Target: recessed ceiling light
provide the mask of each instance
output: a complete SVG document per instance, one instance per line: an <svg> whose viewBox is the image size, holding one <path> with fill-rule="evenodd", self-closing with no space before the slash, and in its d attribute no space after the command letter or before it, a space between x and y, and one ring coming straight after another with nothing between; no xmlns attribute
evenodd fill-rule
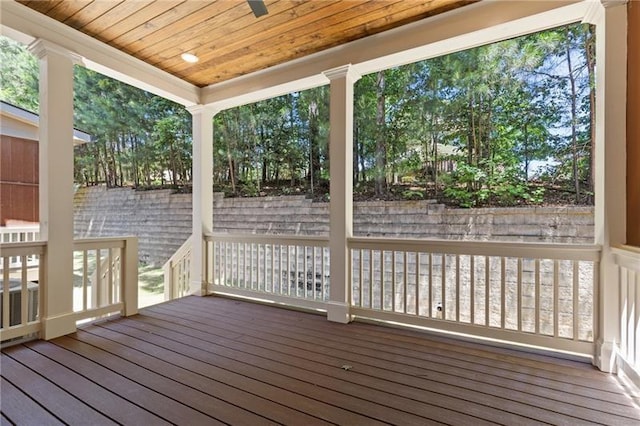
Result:
<svg viewBox="0 0 640 426"><path fill-rule="evenodd" d="M185 61L189 63L195 63L199 61L199 58L195 55L191 53L182 53L181 56L181 58Z"/></svg>

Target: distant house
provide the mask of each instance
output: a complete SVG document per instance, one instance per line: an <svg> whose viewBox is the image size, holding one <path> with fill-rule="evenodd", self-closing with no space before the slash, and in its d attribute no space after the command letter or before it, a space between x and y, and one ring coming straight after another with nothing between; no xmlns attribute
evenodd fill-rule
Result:
<svg viewBox="0 0 640 426"><path fill-rule="evenodd" d="M2 101L0 101L0 115L1 119L0 134L0 226L39 221L38 187L39 177L39 152L38 148L39 132L39 115ZM74 129L73 145L78 145L90 141L90 134Z"/></svg>

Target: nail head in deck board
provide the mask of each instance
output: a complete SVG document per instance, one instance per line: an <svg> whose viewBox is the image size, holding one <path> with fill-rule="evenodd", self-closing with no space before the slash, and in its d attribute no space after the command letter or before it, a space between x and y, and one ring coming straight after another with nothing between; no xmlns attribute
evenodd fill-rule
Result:
<svg viewBox="0 0 640 426"><path fill-rule="evenodd" d="M364 422L375 424L373 420L312 399L305 394L295 393L291 386L281 388L273 385L269 380L275 378L263 375L261 371L248 371L247 367L238 361L225 359L221 357L212 359L211 354L194 347L180 344L167 339L157 334L124 325L120 322L101 323L100 327L91 327L87 331L124 344L130 343L135 344L138 349L163 359L171 360L178 365L187 365L195 372L216 380L223 380L228 384L247 389L256 394L265 394L277 402L299 410L333 423L347 423L352 424Z"/></svg>
<svg viewBox="0 0 640 426"><path fill-rule="evenodd" d="M423 352L418 351L419 348L418 343L421 345L429 345L428 352L434 352L433 346L444 346L443 344L429 341L436 338L432 336L418 336L411 339L410 343L403 344L397 343L400 350L392 351L398 357L397 359L389 358L390 354L385 354L385 352L396 348L386 344L391 338L390 333L378 332L382 337L369 338L365 340L362 337L364 333L360 324L357 325L358 329L354 336L353 329L349 330L343 327L337 326L331 333L328 339L325 334L316 331L317 326L310 325L308 328L298 331L301 326L301 322L298 322L295 330L287 329L288 323L283 321L280 328L286 332L281 336L288 337L293 337L295 333L302 334L302 338L306 338L316 335L320 339L312 343L321 345L330 341L336 340L349 345L348 349L339 348L341 351L346 350L353 353L353 347L358 346L359 352L371 355L371 351L375 351L374 354L388 360L398 362L403 361L407 363L413 358L427 362L429 367L435 364L434 371L444 371L437 364L442 364L442 361L431 356L427 357L422 356ZM607 386L614 391L607 393L602 390L570 384L564 384L553 379L546 379L546 386L561 392L560 395L564 396L563 400L572 393L572 390L580 389L586 391L587 395L582 395L592 398L598 398L607 401L630 406L632 405L628 397L622 391L619 387ZM519 382L522 381L522 374L526 377L536 378L534 369L533 373L521 373L506 371L503 374L500 369L484 365L484 372L478 373L481 374L491 372L505 378L514 380ZM449 355L454 348L450 341L445 343L447 350L435 350L435 352L443 357ZM226 318L232 317L235 312L220 310L215 312L225 318L216 318L214 322L222 321ZM564 363L563 360L536 355L536 359L547 362ZM470 370L473 374L473 365L468 366L461 363L466 361L456 361L455 366L460 367L464 370ZM484 358L495 359L495 355L491 356L491 353L483 349L475 352L481 354ZM515 363L522 358L519 354L508 350L502 350L509 354L513 358ZM564 362L567 367L582 368L582 364L571 361ZM267 322L272 325L280 321L274 317L269 315ZM606 378L611 379L605 382L606 385L615 385L613 378L605 375ZM591 368L585 365L585 371L592 373L597 373ZM559 395L552 396L544 394L540 396L555 398ZM593 386L593 381L588 381L587 386ZM374 331L384 328L375 326ZM462 346L457 351L466 350ZM455 342L458 344L464 344L464 342ZM422 366L419 364L414 364L418 367ZM469 357L472 361L475 357ZM495 348L496 351L500 351L500 349ZM370 351L366 352L367 347ZM400 330L393 330L397 332Z"/></svg>
<svg viewBox="0 0 640 426"><path fill-rule="evenodd" d="M585 405L591 401L591 411L577 405L573 423L593 423L580 418L595 411L603 414L590 418L606 424L640 424L640 412L623 394L614 376L594 371L582 364L432 336L417 332L358 323L339 325L328 322L324 317L220 298L189 298L142 310L138 316L111 320L82 329L74 335L57 341L33 343L6 349L4 353L102 413L117 420L88 390L99 390L111 400L121 401L124 409L136 408L157 421L135 422L141 424L157 423L161 419L138 407L144 404L137 393L123 394L124 375L135 374L134 367L148 374L141 366L160 370L163 364L154 362L147 365L142 356L134 358L138 364L120 363L124 357L137 351L176 365L165 375L176 374L178 367L189 369L185 381L199 375L237 387L247 386L247 391L262 397L273 388L293 393L289 406L301 400L299 411L314 416L321 408L333 410L324 420L342 424L355 424L359 421L340 421L341 417L361 420L371 416L381 421L428 424L439 418L441 422L461 424L458 409L479 407L469 403L467 393L476 381L478 398L486 404L492 401L490 387L500 392L514 388L512 398L531 395L529 417L518 423L536 422L546 418L552 423L568 423L569 417L557 415L557 409L572 403ZM522 415L526 399L516 403L504 397L485 417L474 422L514 423L516 408ZM424 372L436 376L443 389L428 393L429 377L417 377ZM143 386L149 395L160 399L148 405L153 411L167 399ZM536 399L548 395L547 408L534 407ZM180 384L165 378L144 381L152 387L157 382ZM272 401L287 397L291 394L274 391ZM80 372L106 387L108 391L69 369ZM260 410L248 404L238 408L251 412ZM339 369L344 363L354 368L348 372ZM124 401L119 394L132 399L135 403ZM497 410L502 410L506 415L500 420ZM567 398L557 397L565 388ZM459 370L468 375L462 382ZM63 345L84 355L73 354ZM606 411L617 403L616 410ZM3 405L2 414L9 419Z"/></svg>
<svg viewBox="0 0 640 426"><path fill-rule="evenodd" d="M336 360L333 366L322 365L314 361L291 357L287 353L269 352L260 347L250 352L258 355L267 360L280 359L285 363L286 367L271 364L270 368L283 375L295 374L299 370L298 376L304 379L308 379L329 389L335 388L346 389L354 396L368 399L377 404L400 410L408 411L429 418L440 421L454 420L458 423L472 421L480 424L480 418L472 419L469 415L474 413L495 422L500 419L512 422L524 423L527 419L504 411L497 410L488 405L480 405L467 401L461 402L452 398L429 389L428 383L421 389L410 387L405 387L400 383L394 383L372 377L346 376L338 372L337 366L342 365ZM189 334L189 330L177 328L167 322L166 327L170 327L178 333ZM195 337L205 341L212 341L206 335L198 334L191 332ZM304 371L307 365L314 365L313 371ZM216 339L222 346L223 342L219 333ZM405 405L408 400L412 401L409 408ZM229 337L233 338L236 332L231 332ZM179 321L175 318L171 318L172 322ZM331 384L337 380L338 386ZM203 332L208 328L203 325ZM264 361L265 368L269 361ZM195 320L189 323L196 324ZM162 332L157 329L153 332ZM241 347L238 342L236 346Z"/></svg>
<svg viewBox="0 0 640 426"><path fill-rule="evenodd" d="M554 402L542 397L525 393L526 386L520 386L520 390L509 390L491 383L471 383L463 377L452 375L451 379L455 380L456 386L452 386L447 383L440 383L436 380L426 381L414 377L419 371L408 374L401 374L397 370L395 374L383 374L365 381L359 376L350 377L351 381L376 389L387 391L391 394L388 398L392 399L397 395L428 403L437 400L442 407L468 414L482 415L492 421L523 422L525 417L536 417L542 421L556 422L563 418L567 422L571 423L577 420L573 415L577 408L580 418L596 422L606 421L609 417L605 414L590 409L588 403L582 400L582 407L568 404L561 399ZM204 332L212 332L219 326L224 328L218 332L242 333L242 328L234 330L234 324L225 321L233 313L227 312L223 313L219 312L213 313L206 312L201 314L210 318L212 326L206 325L207 321L201 322L199 317L182 313L188 320L184 325L190 324ZM265 358L286 360L288 365L304 368L309 361L318 365L317 358L298 362L294 359L287 358L291 351L290 349L285 353L262 354ZM287 336L297 333L294 328L277 336L271 347L276 352L281 347L289 347L295 343L288 342ZM267 327L252 326L261 330L253 331L246 327L246 335L242 340L246 343L250 342L247 336L252 335L257 338L265 338L273 325L270 321ZM338 379L343 378L325 366L316 367L315 371ZM311 345L306 345L307 351L322 347L322 340L318 340ZM337 353L348 353L350 348L343 344L337 346ZM401 387L403 383L419 388L421 392L414 389L405 389ZM603 403L605 411L617 406ZM457 404L449 398L454 396L464 403ZM621 408L616 414L626 415L627 411ZM396 370L403 368L396 362L387 367L399 366ZM395 376L396 383L383 382L379 380L393 380ZM463 383L467 384L465 392L459 389ZM418 402L413 408L418 413L420 406ZM333 363L338 365L340 358L336 358ZM176 317L171 321L182 321ZM524 417L513 417L513 413ZM326 349L317 349L327 353ZM386 370L377 370L384 373Z"/></svg>
<svg viewBox="0 0 640 426"><path fill-rule="evenodd" d="M297 343L288 342L289 338L302 339L311 344L305 346L312 351L317 347L320 354L309 360L313 362L322 362L326 355L335 355L335 359L324 359L324 364L331 365L339 362L347 354L352 362L363 362L356 370L363 373L393 381L396 374L398 383L410 384L423 390L451 388L445 379L449 373L449 379L456 378L455 386L465 388L473 393L470 397L475 398L475 393L487 393L510 400L532 405L531 409L548 407L555 404L557 409L562 408L565 414L571 416L577 407L597 422L601 413L591 411L592 398L573 395L565 388L561 390L545 389L541 386L532 388L519 377L508 379L497 378L483 372L475 372L469 368L448 368L430 359L426 362L414 362L407 352L386 358L383 349L374 346L369 349L363 349L356 354L350 353L355 339L344 340L333 347L325 346L337 336L333 332L330 338L320 336L314 340L310 335L316 333L312 330L301 331L293 330L285 323L279 328L283 330L276 335L271 346L275 351L283 343L291 347ZM624 416L633 415L635 409L627 397L624 405L602 401L601 410L606 413ZM251 332L257 337L266 339L270 330L274 330L274 321L269 321L270 326L262 328L254 325ZM230 317L231 313L218 311L216 314L223 316L211 322L219 325L224 324L225 319ZM425 373L429 373L429 382L417 381L415 377L421 374L421 368L426 369ZM233 323L222 326L227 330L233 329ZM475 382L466 378L467 374L474 377ZM371 365L367 365L367 360L371 360ZM459 396L455 389L450 389ZM494 402L484 401L490 405ZM485 380L478 380L481 376ZM543 392L536 392L539 388ZM352 343L349 347L344 345ZM383 346L382 342L377 346ZM244 339L245 344L249 341ZM304 349L305 345L299 347Z"/></svg>
<svg viewBox="0 0 640 426"><path fill-rule="evenodd" d="M175 328L165 321L160 321L170 328L163 329L155 326L153 321L150 317L151 322L145 321L147 334L163 335L188 347L194 347L202 350L204 354L201 360L217 365L224 365L229 369L241 369L243 373L255 377L260 376L281 387L306 395L342 409L360 414L361 418L369 417L365 423L373 425L376 419L386 422L400 422L406 424L422 424L429 423L429 419L400 410L395 410L390 407L384 407L368 398L363 398L352 395L346 390L339 387L335 390L321 383L326 379L316 374L308 371L299 372L298 368L275 361L263 356L255 355L246 351L233 349L222 345L223 339L218 339L218 343L213 343L205 339L194 338L189 331L176 327L181 331L171 331ZM127 321L127 325L139 321ZM241 342L237 342L238 347L244 346ZM337 423L351 423L345 420Z"/></svg>
<svg viewBox="0 0 640 426"><path fill-rule="evenodd" d="M272 421L282 423L291 422L297 424L322 424L320 420L304 413L284 406L254 394L251 383L234 387L205 375L206 370L197 371L194 365L195 361L186 357L181 357L169 351L158 353L148 353L143 341L135 341L135 349L117 341L113 338L105 337L88 332L78 331L78 340L87 343L146 369L159 372L165 377L200 391L212 397L220 399L235 405L247 404L254 407L254 412ZM99 333L100 328L96 327L91 329Z"/></svg>
<svg viewBox="0 0 640 426"><path fill-rule="evenodd" d="M387 341L399 341L391 345L400 348L417 349L424 346L429 353L438 347L448 354L453 352L484 363L488 365L496 365L526 371L527 366L543 371L553 377L557 377L557 373L563 373L560 377L565 376L572 381L575 376L580 383L591 384L595 381L611 385L611 375L603 374L590 364L508 349L467 342L401 328L382 327L366 323L353 323L346 327L341 324L329 323L324 325L331 336L338 334L346 334L348 338L357 341L363 334L380 336L376 343L383 344ZM260 319L263 314L271 318L280 316L280 312L288 312L283 309L275 309L259 304L255 309L259 311L253 316ZM326 323L324 317L314 315L310 315L307 322L298 323L299 327L313 330L316 325L303 326L311 322ZM220 305L219 314L236 313L237 309L227 309L224 305ZM193 307L198 307L198 298L186 298L185 303L191 302ZM307 315L304 313L292 312L288 315L295 316L296 314ZM348 327L357 327L357 334L352 331Z"/></svg>

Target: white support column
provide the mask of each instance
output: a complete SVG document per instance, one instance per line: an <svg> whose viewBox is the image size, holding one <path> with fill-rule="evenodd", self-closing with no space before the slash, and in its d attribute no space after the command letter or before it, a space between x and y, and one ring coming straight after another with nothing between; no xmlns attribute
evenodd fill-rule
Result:
<svg viewBox="0 0 640 426"><path fill-rule="evenodd" d="M212 232L213 226L213 191L212 187L213 175L212 167L213 155L213 125L212 120L217 111L214 107L199 105L187 108L192 115L193 149L192 169L193 193L192 200L193 206L192 239L190 283L191 294L202 296L207 294L207 285L204 267L206 260L204 256L204 243L203 238L204 234Z"/></svg>
<svg viewBox="0 0 640 426"><path fill-rule="evenodd" d="M626 114L627 24L626 1L604 1L594 2L592 8L585 21L596 25L596 82L595 189L595 243L602 245L598 294L599 298L598 317L594 363L602 371L615 372L616 347L620 340L619 284L618 271L611 248L624 243L626 236Z"/></svg>
<svg viewBox="0 0 640 426"><path fill-rule="evenodd" d="M350 275L350 258L347 246L347 239L353 235L353 197L352 193L353 179L353 85L361 77L349 65L324 72L325 76L330 79L330 143L329 147L330 163L330 233L329 237L330 263L330 299L328 307L327 318L331 321L346 323L351 322L350 307L351 294Z"/></svg>
<svg viewBox="0 0 640 426"><path fill-rule="evenodd" d="M45 272L45 285L39 290L43 292L43 303L41 315L44 339L50 339L76 331L75 321L72 315L73 307L73 169L73 92L74 64L79 62L79 57L63 48L44 40L36 40L30 47L31 52L40 59L39 102L39 215L41 239L48 242L46 256L40 266Z"/></svg>

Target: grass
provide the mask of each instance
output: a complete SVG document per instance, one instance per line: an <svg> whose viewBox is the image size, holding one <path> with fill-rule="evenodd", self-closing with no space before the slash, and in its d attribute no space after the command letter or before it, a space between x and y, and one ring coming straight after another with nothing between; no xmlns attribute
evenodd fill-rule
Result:
<svg viewBox="0 0 640 426"><path fill-rule="evenodd" d="M162 268L143 264L139 264L138 269L138 291L139 307L146 306L164 301L164 277ZM73 265L74 273L73 275L74 287L80 289L83 285L83 251L74 251ZM95 250L89 250L87 253L87 279L89 286L96 267L97 260ZM107 251L103 250L101 254L101 261L106 260Z"/></svg>
<svg viewBox="0 0 640 426"><path fill-rule="evenodd" d="M150 265L139 264L139 288L144 291L153 294L164 294L164 276L162 268Z"/></svg>

